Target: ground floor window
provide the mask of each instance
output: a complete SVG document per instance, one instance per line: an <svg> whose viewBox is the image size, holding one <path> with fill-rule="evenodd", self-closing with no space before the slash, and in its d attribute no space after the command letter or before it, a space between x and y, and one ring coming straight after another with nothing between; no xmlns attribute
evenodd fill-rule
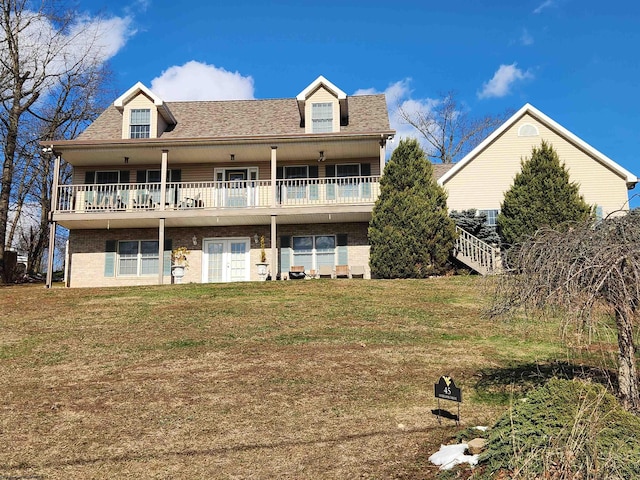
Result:
<svg viewBox="0 0 640 480"><path fill-rule="evenodd" d="M486 225L495 227L497 224L497 217L499 213L499 209L491 209L487 210L478 210L478 214L486 214Z"/></svg>
<svg viewBox="0 0 640 480"><path fill-rule="evenodd" d="M332 267L335 265L336 239L335 235L318 235L314 236L310 235L308 236L294 236L292 239L293 261L293 265L305 267L305 271L314 270L318 270L320 266L327 265Z"/></svg>
<svg viewBox="0 0 640 480"><path fill-rule="evenodd" d="M158 241L147 240L133 241L118 241L118 275L123 276L137 276L158 274L159 264L159 245Z"/></svg>

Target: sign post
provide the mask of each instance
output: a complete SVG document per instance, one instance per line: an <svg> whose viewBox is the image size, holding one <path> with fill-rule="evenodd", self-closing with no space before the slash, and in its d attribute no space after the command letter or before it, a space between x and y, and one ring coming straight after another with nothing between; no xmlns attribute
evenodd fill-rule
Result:
<svg viewBox="0 0 640 480"><path fill-rule="evenodd" d="M440 399L458 402L458 414L456 420L456 424L459 425L460 417L460 404L462 401L462 396L461 389L456 386L452 378L448 376L441 376L438 383L434 384L435 397L438 399L438 422L441 423L440 416Z"/></svg>

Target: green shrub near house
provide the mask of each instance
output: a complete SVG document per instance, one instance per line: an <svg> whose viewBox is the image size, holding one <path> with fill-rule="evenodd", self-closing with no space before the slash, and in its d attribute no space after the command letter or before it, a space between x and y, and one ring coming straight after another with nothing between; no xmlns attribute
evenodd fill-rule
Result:
<svg viewBox="0 0 640 480"><path fill-rule="evenodd" d="M533 147L531 158L522 160L521 172L517 174L511 187L505 194L497 220L498 232L504 244L511 245L519 243L535 233L541 227L555 228L568 222L584 222L592 215L592 207L585 202L579 191L579 184L570 181L569 172L550 143L543 141L540 147Z"/></svg>
<svg viewBox="0 0 640 480"><path fill-rule="evenodd" d="M446 191L437 182L434 176L433 169L424 152L415 139L405 139L400 142L386 166L380 182L380 194L374 207L368 233L370 246L370 264L372 276L379 278L422 278L442 273L447 269L449 256L456 235L454 222L448 216Z"/></svg>
<svg viewBox="0 0 640 480"><path fill-rule="evenodd" d="M487 449L480 457L479 476L474 478L495 478L502 474L508 474L503 478L546 478L621 479L640 478L640 418L623 409L615 398L602 385L575 380L552 379L545 386L533 391L525 398L519 400L503 415L489 432Z"/></svg>

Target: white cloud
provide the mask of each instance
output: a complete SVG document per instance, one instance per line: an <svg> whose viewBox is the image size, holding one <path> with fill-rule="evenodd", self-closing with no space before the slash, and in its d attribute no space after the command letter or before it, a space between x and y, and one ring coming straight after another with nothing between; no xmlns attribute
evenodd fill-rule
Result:
<svg viewBox="0 0 640 480"><path fill-rule="evenodd" d="M151 89L164 100L171 101L196 100L217 100L254 99L254 79L250 76L243 76L238 72L230 72L221 67L195 61L190 61L181 66L173 66L164 71L160 76L153 79L151 83Z"/></svg>
<svg viewBox="0 0 640 480"><path fill-rule="evenodd" d="M84 15L77 17L64 33L60 33L54 25L45 17L35 12L26 11L19 17L12 17L11 21L20 25L14 25L14 30L19 30L19 42L24 70L35 72L40 76L43 71L50 77L49 85L44 85L45 89L56 81L55 76L65 71L81 72L99 66L116 55L133 33L131 26L132 17L114 17L106 18Z"/></svg>
<svg viewBox="0 0 640 480"><path fill-rule="evenodd" d="M135 34L135 30L132 29L132 17L93 18L84 16L79 18L77 22L71 28L69 34L70 43L69 47L78 51L82 51L82 48L91 45L97 62L102 63L110 59L117 54L120 49L125 45L128 38Z"/></svg>
<svg viewBox="0 0 640 480"><path fill-rule="evenodd" d="M546 0L536 8L533 11L534 14L538 14L542 12L543 10L547 8L555 5L555 0Z"/></svg>
<svg viewBox="0 0 640 480"><path fill-rule="evenodd" d="M523 28L523 30L520 39L521 44L525 46L529 46L533 44L534 42L533 36L532 36L526 28Z"/></svg>
<svg viewBox="0 0 640 480"><path fill-rule="evenodd" d="M387 145L387 155L392 151L401 139L408 138L414 138L418 140L426 151L430 150L430 146L425 141L421 134L412 126L407 123L401 116L400 109L415 118L417 112L427 113L437 105L439 100L430 98L420 99L415 99L411 98L412 91L410 87L411 78L406 78L389 85L383 92L378 91L374 88L362 89L357 90L353 95L362 95L384 93L386 97L387 106L389 113L391 128L396 131L396 135L394 143Z"/></svg>
<svg viewBox="0 0 640 480"><path fill-rule="evenodd" d="M501 65L495 73L491 80L483 84L482 91L478 92L478 98L482 99L484 98L503 97L509 94L512 86L515 82L522 81L533 78L533 74L528 71L524 71L518 68L516 63L509 65Z"/></svg>

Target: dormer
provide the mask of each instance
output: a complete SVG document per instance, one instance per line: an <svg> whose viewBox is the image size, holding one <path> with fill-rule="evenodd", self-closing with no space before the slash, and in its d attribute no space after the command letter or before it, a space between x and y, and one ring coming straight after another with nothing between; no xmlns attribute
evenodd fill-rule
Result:
<svg viewBox="0 0 640 480"><path fill-rule="evenodd" d="M348 125L347 95L341 90L322 76L320 76L296 97L301 118L301 127L305 127L305 133L323 133L340 132L340 125Z"/></svg>
<svg viewBox="0 0 640 480"><path fill-rule="evenodd" d="M123 113L122 128L122 139L157 138L164 132L177 123L165 102L140 82L138 82L114 102L114 106Z"/></svg>

